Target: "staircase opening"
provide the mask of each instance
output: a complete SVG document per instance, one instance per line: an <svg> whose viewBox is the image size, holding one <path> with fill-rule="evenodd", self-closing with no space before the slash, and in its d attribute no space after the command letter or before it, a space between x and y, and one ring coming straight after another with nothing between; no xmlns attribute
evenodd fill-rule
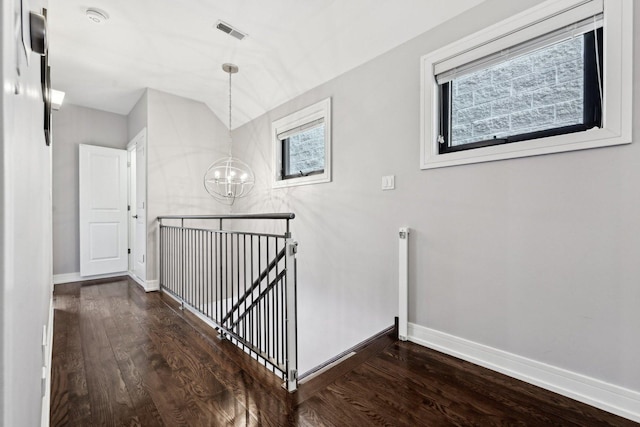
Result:
<svg viewBox="0 0 640 427"><path fill-rule="evenodd" d="M292 240L289 223L295 216L291 213L281 214L215 215L203 216L158 216L160 227L160 289L179 301L182 308L187 309L218 330L222 338L228 339L282 379L288 391L295 391L297 387L296 261L297 243ZM259 230L266 219L283 225L274 228L285 228L280 232Z"/></svg>

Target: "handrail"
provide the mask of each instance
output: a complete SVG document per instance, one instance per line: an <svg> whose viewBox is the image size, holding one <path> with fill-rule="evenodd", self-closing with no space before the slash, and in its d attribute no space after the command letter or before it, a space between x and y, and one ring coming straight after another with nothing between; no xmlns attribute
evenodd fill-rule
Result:
<svg viewBox="0 0 640 427"><path fill-rule="evenodd" d="M288 220L296 218L294 213L278 213L256 214L247 213L249 214L237 214L215 215L165 215L156 217L158 220L167 219L255 219L278 220Z"/></svg>

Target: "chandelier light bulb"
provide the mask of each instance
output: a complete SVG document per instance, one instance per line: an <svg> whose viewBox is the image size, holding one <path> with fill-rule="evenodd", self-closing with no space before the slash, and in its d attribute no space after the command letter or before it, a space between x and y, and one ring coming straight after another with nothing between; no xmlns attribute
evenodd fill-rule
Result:
<svg viewBox="0 0 640 427"><path fill-rule="evenodd" d="M204 176L204 185L207 192L217 200L223 203L230 205L234 203L235 199L246 196L252 189L255 183L255 177L253 172L247 164L236 158L230 156L219 160L211 164Z"/></svg>

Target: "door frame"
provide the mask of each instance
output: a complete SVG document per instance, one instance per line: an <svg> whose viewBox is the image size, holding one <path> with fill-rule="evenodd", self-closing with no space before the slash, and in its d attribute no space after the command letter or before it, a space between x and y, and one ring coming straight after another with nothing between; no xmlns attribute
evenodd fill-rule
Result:
<svg viewBox="0 0 640 427"><path fill-rule="evenodd" d="M146 291L155 290L150 288L146 280L146 270L145 277L140 277L135 274L135 269L136 229L136 222L132 217L137 214L137 204L140 200L140 195L136 190L138 169L142 166L144 179L144 194L142 202L144 203L145 212L148 205L147 200L147 164L148 160L147 149L147 128L145 127L127 144L128 162L131 163L132 157L131 153L136 151L138 143L143 144L145 154L143 163L139 162L137 156L135 157L136 163L135 167L128 167L128 194L130 210L129 213L129 226L131 231L129 234L129 246L131 253L128 259L129 261L128 272L130 277L140 284ZM148 258L148 254L146 253L147 245L146 239L143 239L142 243L144 250L145 257ZM148 227L146 215L142 220L145 231L145 236L147 235L146 231Z"/></svg>
<svg viewBox="0 0 640 427"><path fill-rule="evenodd" d="M135 247L135 217L137 208L136 203L136 166L135 159L136 145L135 141L131 141L127 146L127 169L128 179L127 183L128 187L128 248L129 252L128 257L128 274L133 275Z"/></svg>

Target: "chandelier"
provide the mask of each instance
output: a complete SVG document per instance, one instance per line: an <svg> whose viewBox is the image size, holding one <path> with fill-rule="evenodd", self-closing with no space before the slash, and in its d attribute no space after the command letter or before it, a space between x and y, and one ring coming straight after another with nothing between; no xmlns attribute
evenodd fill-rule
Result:
<svg viewBox="0 0 640 427"><path fill-rule="evenodd" d="M222 65L222 69L229 74L229 156L211 163L204 176L204 186L208 193L217 200L226 204L232 205L236 199L246 196L254 186L255 180L254 174L250 167L242 161L232 156L232 141L231 134L232 114L231 80L232 74L238 73L239 69L235 64L226 63Z"/></svg>

